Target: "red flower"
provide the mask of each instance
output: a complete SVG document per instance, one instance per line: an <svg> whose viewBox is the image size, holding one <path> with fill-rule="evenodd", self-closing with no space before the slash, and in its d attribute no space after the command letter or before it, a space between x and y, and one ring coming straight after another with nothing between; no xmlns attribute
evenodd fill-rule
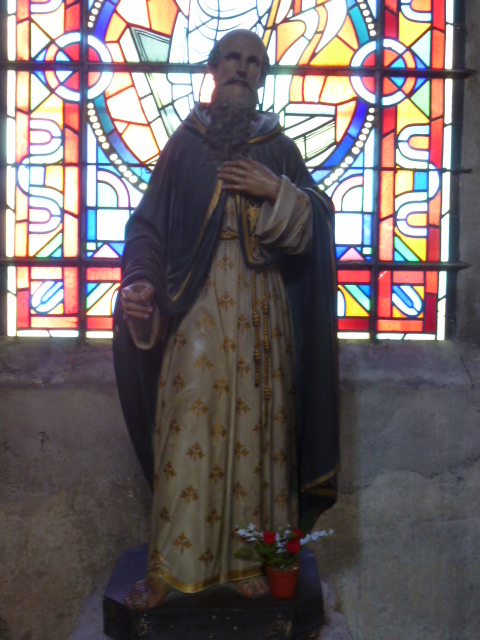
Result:
<svg viewBox="0 0 480 640"><path fill-rule="evenodd" d="M291 530L293 531L292 532L297 538L301 539L305 536L304 535L300 529L296 528Z"/></svg>
<svg viewBox="0 0 480 640"><path fill-rule="evenodd" d="M301 548L300 540L297 538L293 538L295 539L289 539L285 544L285 549L290 553L295 554L299 552Z"/></svg>
<svg viewBox="0 0 480 640"><path fill-rule="evenodd" d="M276 534L273 532L269 531L265 531L264 533L263 531L263 542L269 545L274 544L276 540Z"/></svg>

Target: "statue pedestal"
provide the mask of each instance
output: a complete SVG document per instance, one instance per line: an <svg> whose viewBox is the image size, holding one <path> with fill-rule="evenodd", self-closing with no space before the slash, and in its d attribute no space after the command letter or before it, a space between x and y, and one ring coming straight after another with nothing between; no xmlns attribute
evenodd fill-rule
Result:
<svg viewBox="0 0 480 640"><path fill-rule="evenodd" d="M279 600L267 595L256 598L249 598L240 594L232 585L220 585L192 595L171 593L160 607L141 614L127 609L124 604L125 597L131 589L135 582L144 578L147 564L147 546L143 545L126 551L120 556L105 592L103 603L104 633L115 640L180 640L184 639L201 640L303 640L314 637L324 623L324 614L321 587L315 560L312 551L304 550L300 557L300 572L295 596L287 600Z"/></svg>

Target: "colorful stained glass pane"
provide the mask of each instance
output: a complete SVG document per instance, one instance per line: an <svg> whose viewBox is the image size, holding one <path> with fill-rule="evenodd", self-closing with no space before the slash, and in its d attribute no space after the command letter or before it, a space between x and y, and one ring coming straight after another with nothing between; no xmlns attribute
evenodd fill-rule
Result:
<svg viewBox="0 0 480 640"><path fill-rule="evenodd" d="M61 266L55 267L37 267L17 267L16 272L16 279L13 283L9 283L9 292L16 300L16 328L19 335L58 335L71 336L78 335L78 317L79 313L78 298L78 269L74 267Z"/></svg>
<svg viewBox="0 0 480 640"><path fill-rule="evenodd" d="M259 95L260 109L277 112L286 133L295 141L320 189L331 197L336 209L335 234L339 274L339 330L342 335L389 337L444 336L446 273L427 267L449 259L453 82L441 71L452 67L454 0L244 0L224 0L208 5L198 0L10 0L8 4L8 59L23 64L8 71L7 124L7 223L6 254L18 261L9 282L9 333L79 330L80 316L85 317L88 335L102 335L111 330L111 313L118 288L125 224L144 193L154 166L166 143L197 101L209 102L214 79L202 69L177 65L204 65L214 42L234 27L253 30L264 40L273 69Z"/></svg>
<svg viewBox="0 0 480 640"><path fill-rule="evenodd" d="M115 306L116 298L121 278L121 272L119 268L102 268L95 267L87 269L86 280L87 331L112 331L112 316Z"/></svg>

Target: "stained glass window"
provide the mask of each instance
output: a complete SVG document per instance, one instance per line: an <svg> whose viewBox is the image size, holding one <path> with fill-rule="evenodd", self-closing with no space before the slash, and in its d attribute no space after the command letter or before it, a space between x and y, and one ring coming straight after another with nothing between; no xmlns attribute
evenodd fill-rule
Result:
<svg viewBox="0 0 480 640"><path fill-rule="evenodd" d="M166 143L197 100L208 101L214 84L204 65L215 40L236 27L254 30L266 44L272 68L260 97L260 108L278 113L286 133L294 139L321 190L332 198L336 208L336 247L338 263L338 327L340 337L442 339L445 335L446 294L451 252L452 151L455 143L452 108L455 85L454 27L461 2L451 0L133 0L7 0L8 33L5 62L7 114L5 259L8 266L8 335L111 336L112 312L118 292L125 223L142 197L154 165Z"/></svg>

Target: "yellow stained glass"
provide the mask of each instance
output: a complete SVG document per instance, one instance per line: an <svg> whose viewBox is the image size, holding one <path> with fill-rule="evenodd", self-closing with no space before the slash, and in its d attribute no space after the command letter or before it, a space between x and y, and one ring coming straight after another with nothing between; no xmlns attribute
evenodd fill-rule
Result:
<svg viewBox="0 0 480 640"><path fill-rule="evenodd" d="M117 9L118 13L130 24L142 26L146 28L150 27L149 15L147 9L146 0L120 0Z"/></svg>
<svg viewBox="0 0 480 640"><path fill-rule="evenodd" d="M346 66L350 63L355 51L351 46L335 37L335 39L331 42L313 58L311 64L315 66L326 66L331 65Z"/></svg>
<svg viewBox="0 0 480 640"><path fill-rule="evenodd" d="M413 171L400 170L396 172L395 183L395 194L397 195L413 191Z"/></svg>
<svg viewBox="0 0 480 640"><path fill-rule="evenodd" d="M78 254L78 218L65 212L63 221L64 233L64 257L76 257Z"/></svg>
<svg viewBox="0 0 480 640"><path fill-rule="evenodd" d="M357 97L355 92L348 77L336 76L336 77L327 77L321 97L321 101L327 104L337 104L339 100L339 97L341 97L342 102L350 100Z"/></svg>
<svg viewBox="0 0 480 640"><path fill-rule="evenodd" d="M431 29L431 24L427 22L413 22L407 19L404 15L400 13L399 18L399 38L401 42L408 46L415 42L428 31Z"/></svg>
<svg viewBox="0 0 480 640"><path fill-rule="evenodd" d="M31 233L29 237L29 256L32 257L34 256L50 243L62 230L62 226L60 223L56 229L48 233Z"/></svg>
<svg viewBox="0 0 480 640"><path fill-rule="evenodd" d="M127 27L127 24L116 12L112 17L109 24L105 38L106 43L118 41L121 36Z"/></svg>
<svg viewBox="0 0 480 640"><path fill-rule="evenodd" d="M342 139L345 132L351 124L352 117L354 113L357 106L357 101L353 100L348 102L344 104L339 104L337 108L337 117L336 138L337 142Z"/></svg>
<svg viewBox="0 0 480 640"><path fill-rule="evenodd" d="M147 162L151 160L159 154L159 149L149 126L129 125L123 134L123 138L134 154L139 158L141 162Z"/></svg>
<svg viewBox="0 0 480 640"><path fill-rule="evenodd" d="M305 24L300 21L293 21L279 25L277 31L278 34L277 39L277 60L281 60L286 51L291 47L294 42L304 35L305 29Z"/></svg>
<svg viewBox="0 0 480 640"><path fill-rule="evenodd" d="M32 113L32 118L42 118L55 122L62 129L64 124L63 111L64 101L55 94L51 94L48 98L37 107Z"/></svg>
<svg viewBox="0 0 480 640"><path fill-rule="evenodd" d="M404 243L408 248L412 251L422 260L426 260L427 250L427 242L426 238L415 238L407 236L399 232L396 228L395 233ZM411 217L416 214L411 214L408 218L409 225Z"/></svg>
<svg viewBox="0 0 480 640"><path fill-rule="evenodd" d="M317 103L322 92L325 81L325 76L308 76L304 79L303 88L304 92L303 99L307 102Z"/></svg>
<svg viewBox="0 0 480 640"><path fill-rule="evenodd" d="M403 130L404 126L409 126L413 124L429 124L429 120L421 110L409 99L405 99L397 106L397 133Z"/></svg>
<svg viewBox="0 0 480 640"><path fill-rule="evenodd" d="M31 274L32 280L45 280L49 279L56 280L62 280L62 267L37 267L33 266L31 270Z"/></svg>
<svg viewBox="0 0 480 640"><path fill-rule="evenodd" d="M147 0L148 4L148 11L152 29L160 33L167 34L172 33L175 20L178 12L178 8L173 0L163 0L162 2L158 2L158 0Z"/></svg>
<svg viewBox="0 0 480 640"><path fill-rule="evenodd" d="M133 82L130 74L126 73L115 73L108 87L105 92L107 98L116 94L125 89L133 86Z"/></svg>
<svg viewBox="0 0 480 640"><path fill-rule="evenodd" d="M45 186L51 187L61 192L63 191L64 185L64 172L63 167L56 165L51 165L46 167L45 180Z"/></svg>
<svg viewBox="0 0 480 640"><path fill-rule="evenodd" d="M368 317L368 313L363 306L358 303L348 291L347 291L343 285L339 285L339 290L343 293L345 301L346 309L346 315L349 317Z"/></svg>
<svg viewBox="0 0 480 640"><path fill-rule="evenodd" d="M24 111L28 111L30 104L30 94L29 73L20 71L17 75L16 94L17 108Z"/></svg>
<svg viewBox="0 0 480 640"><path fill-rule="evenodd" d="M65 31L65 7L63 1L55 12L47 13L32 13L32 19L52 40L62 35Z"/></svg>
<svg viewBox="0 0 480 640"><path fill-rule="evenodd" d="M143 111L138 95L133 87L122 91L114 96L110 97L107 101L108 108L111 116L114 119L125 120L124 116L128 114L128 121L134 123L146 124L147 120Z"/></svg>

